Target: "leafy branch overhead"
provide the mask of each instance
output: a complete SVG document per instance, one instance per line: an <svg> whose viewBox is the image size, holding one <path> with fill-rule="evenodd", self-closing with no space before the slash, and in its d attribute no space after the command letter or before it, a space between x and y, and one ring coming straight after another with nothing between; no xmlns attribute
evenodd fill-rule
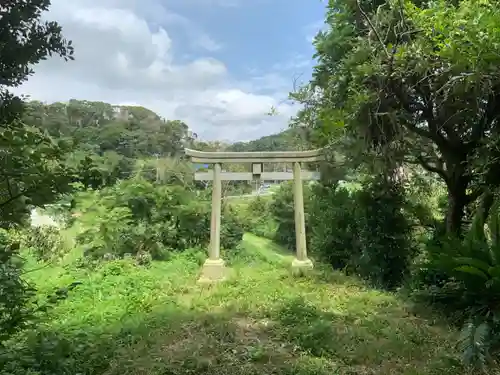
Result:
<svg viewBox="0 0 500 375"><path fill-rule="evenodd" d="M0 77L0 163L2 167L0 173L0 212L2 219L1 226L7 226L11 222L18 222L24 213L24 206L29 203L40 204L51 200L54 195L58 193L60 176L65 175L60 161L62 148L39 130L22 122L21 117L24 107L22 99L12 94L8 90L21 84L33 73L33 65L54 54L66 59L73 59L73 48L70 41L66 41L61 34L61 27L55 22L41 21L42 13L48 10L50 0L5 0L0 5Z"/></svg>
<svg viewBox="0 0 500 375"><path fill-rule="evenodd" d="M492 172L498 168L497 142L498 117L500 113L500 15L497 1L460 1L455 4L445 1L425 3L404 0L347 2L331 0L328 6L327 23L330 28L319 33L315 40L318 61L311 84L292 96L306 105L297 119L314 128L320 143L324 144L347 145L346 151L354 161L367 160L366 156L374 153L385 157L384 166L405 163L415 163L436 174L446 182L451 202L447 218L448 231L459 231L465 207L500 183L498 175Z"/></svg>

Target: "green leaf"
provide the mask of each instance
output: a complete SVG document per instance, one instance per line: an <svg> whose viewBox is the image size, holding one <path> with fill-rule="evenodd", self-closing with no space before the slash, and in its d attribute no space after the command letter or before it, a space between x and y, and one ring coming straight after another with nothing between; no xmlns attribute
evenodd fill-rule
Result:
<svg viewBox="0 0 500 375"><path fill-rule="evenodd" d="M455 262L464 265L468 266L472 266L484 272L488 273L491 266L491 265L485 262L475 258L467 257L458 257L453 259Z"/></svg>
<svg viewBox="0 0 500 375"><path fill-rule="evenodd" d="M456 271L465 273L478 276L486 280L490 279L489 278L487 274L480 270L472 266L468 266L464 265L462 266L456 267L454 270Z"/></svg>
<svg viewBox="0 0 500 375"><path fill-rule="evenodd" d="M489 275L493 278L500 278L500 266L493 266L495 267L490 267L488 270Z"/></svg>

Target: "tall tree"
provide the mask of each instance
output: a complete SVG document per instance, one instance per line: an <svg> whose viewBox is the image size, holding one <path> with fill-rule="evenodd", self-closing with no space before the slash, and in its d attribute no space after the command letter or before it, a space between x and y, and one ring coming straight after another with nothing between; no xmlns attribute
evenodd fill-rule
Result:
<svg viewBox="0 0 500 375"><path fill-rule="evenodd" d="M499 143L500 87L500 4L497 0L433 1L429 2L402 0L376 1L358 0L329 0L326 18L327 30L319 33L315 41L318 61L311 84L292 96L306 105L298 119L309 123L315 130L317 143L343 145L352 157L370 156L370 160L383 160L383 164L393 167L404 162L415 163L439 175L448 187L448 209L446 225L448 232L460 232L465 207L498 186L500 180L497 172L499 156L496 147Z"/></svg>
<svg viewBox="0 0 500 375"><path fill-rule="evenodd" d="M60 162L63 150L50 137L33 126L25 125L21 119L25 107L22 99L10 93L7 89L21 85L33 72L32 66L53 53L68 59L72 58L73 49L70 44L63 39L59 25L54 22L41 22L41 13L47 10L50 4L49 0L1 0L0 5L0 227L8 227L21 221L25 215L28 204L40 205L50 201L57 192L60 179L66 180L67 173ZM0 289L0 347L4 345L4 341L23 328L32 316L33 306L30 302L34 291L27 287L22 279L19 262L15 260L16 246L11 244L7 233L3 228L0 232L0 281L2 285Z"/></svg>
<svg viewBox="0 0 500 375"><path fill-rule="evenodd" d="M45 134L34 127L25 124L20 120L24 109L23 99L9 92L9 88L18 86L34 73L32 66L54 54L72 60L73 50L70 41L66 41L61 34L61 27L55 22L43 22L41 18L42 12L47 11L50 5L50 0L3 0L0 4L0 164L0 217L2 226L6 226L21 219L26 203L43 204L57 193L58 179L66 174L59 162L61 155L61 147Z"/></svg>

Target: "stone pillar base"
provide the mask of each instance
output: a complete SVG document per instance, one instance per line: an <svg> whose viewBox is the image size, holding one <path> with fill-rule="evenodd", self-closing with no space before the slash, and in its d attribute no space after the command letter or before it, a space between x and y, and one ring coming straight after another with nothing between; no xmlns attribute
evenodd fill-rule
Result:
<svg viewBox="0 0 500 375"><path fill-rule="evenodd" d="M213 260L211 259L207 259L204 264L202 270L201 275L198 281L200 283L210 283L217 282L225 280L226 276L226 272L225 263L222 259Z"/></svg>
<svg viewBox="0 0 500 375"><path fill-rule="evenodd" d="M292 273L295 275L300 275L298 276L304 275L310 272L314 267L313 263L310 259L300 260L296 258L295 258L292 263Z"/></svg>

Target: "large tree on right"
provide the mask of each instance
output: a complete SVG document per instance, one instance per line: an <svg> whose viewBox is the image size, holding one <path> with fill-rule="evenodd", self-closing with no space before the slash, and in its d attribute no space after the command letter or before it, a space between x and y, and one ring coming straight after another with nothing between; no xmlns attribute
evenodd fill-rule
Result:
<svg viewBox="0 0 500 375"><path fill-rule="evenodd" d="M378 160L382 166L392 168L405 162L418 164L441 177L448 188L448 210L446 218L446 228L449 233L460 233L465 207L481 198L486 210L491 203L492 193L500 183L500 139L499 135L500 92L500 1L492 0L441 1L377 0L330 0L327 7L326 21L327 29L319 33L315 40L317 62L311 83L291 96L305 105L297 120L312 127L315 141L323 146L343 147L343 153L353 159Z"/></svg>

